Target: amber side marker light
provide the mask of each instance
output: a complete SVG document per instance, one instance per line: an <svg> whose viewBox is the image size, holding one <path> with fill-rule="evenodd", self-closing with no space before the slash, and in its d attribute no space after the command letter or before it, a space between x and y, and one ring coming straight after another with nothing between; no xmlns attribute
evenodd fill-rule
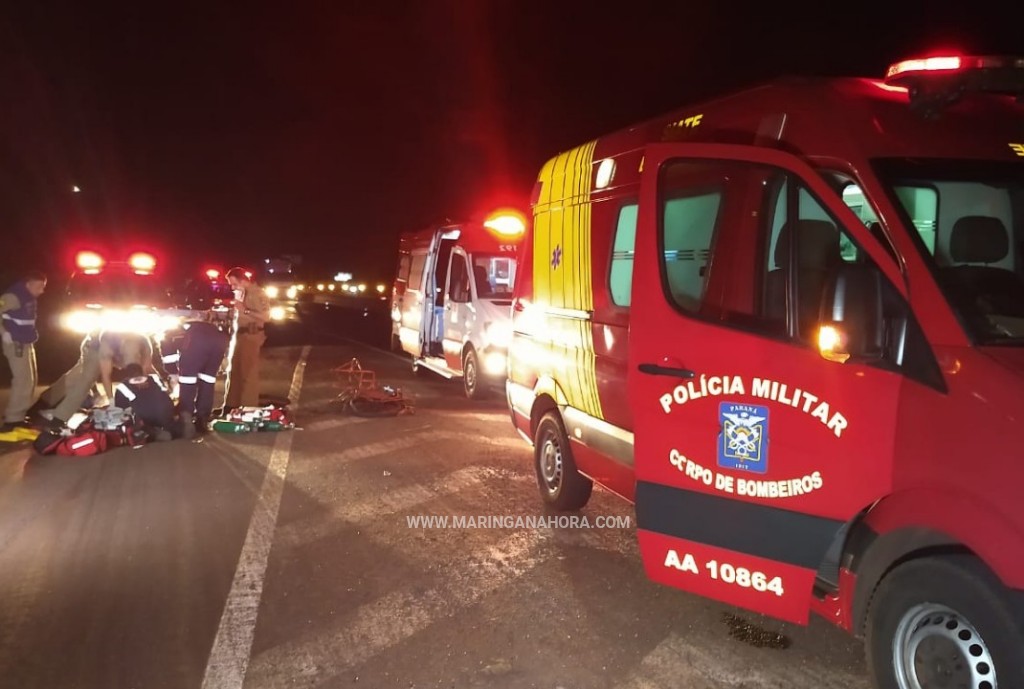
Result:
<svg viewBox="0 0 1024 689"><path fill-rule="evenodd" d="M846 333L839 327L832 325L826 325L819 328L818 339L818 347L820 355L827 360L842 363L846 362L851 356L846 346L847 340Z"/></svg>

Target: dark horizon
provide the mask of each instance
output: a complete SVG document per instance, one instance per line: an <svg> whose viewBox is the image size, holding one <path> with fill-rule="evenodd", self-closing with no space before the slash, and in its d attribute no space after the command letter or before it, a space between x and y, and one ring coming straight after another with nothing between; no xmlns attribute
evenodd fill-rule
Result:
<svg viewBox="0 0 1024 689"><path fill-rule="evenodd" d="M721 6L682 7L675 3L631 3L626 10L576 2L531 7L510 1L438 0L352 7L328 3L279 14L267 3L239 13L226 7L154 8L35 1L0 12L0 75L7 91L0 115L0 215L4 237L28 236L23 248L0 259L4 274L33 263L58 272L66 269L73 250L97 234L126 247L153 246L176 265L252 263L268 255L302 254L308 269L365 271L368 279L387 279L393 267L398 233L509 202L525 206L539 166L560 151L683 105L789 74L882 76L887 65L902 58L942 49L984 53L1024 53L1024 41L1007 9L982 16L974 6L952 14L921 4L828 15L822 12L756 16Z"/></svg>

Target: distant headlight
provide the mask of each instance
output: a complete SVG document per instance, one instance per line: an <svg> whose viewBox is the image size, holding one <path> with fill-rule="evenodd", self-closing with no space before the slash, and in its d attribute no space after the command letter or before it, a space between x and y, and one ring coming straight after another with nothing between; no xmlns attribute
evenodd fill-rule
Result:
<svg viewBox="0 0 1024 689"><path fill-rule="evenodd" d="M296 299L298 294L298 290L297 286L293 285L287 289L286 294L288 299L292 300Z"/></svg>
<svg viewBox="0 0 1024 689"><path fill-rule="evenodd" d="M280 293L279 288L275 285L267 285L264 289L266 296L272 299L277 299Z"/></svg>
<svg viewBox="0 0 1024 689"><path fill-rule="evenodd" d="M275 306L271 308L269 313L271 320L278 321L285 320L286 316L286 311L284 307L280 306Z"/></svg>
<svg viewBox="0 0 1024 689"><path fill-rule="evenodd" d="M497 322L490 322L484 327L490 344L499 347L508 347L512 339L512 324L508 321L501 321Z"/></svg>

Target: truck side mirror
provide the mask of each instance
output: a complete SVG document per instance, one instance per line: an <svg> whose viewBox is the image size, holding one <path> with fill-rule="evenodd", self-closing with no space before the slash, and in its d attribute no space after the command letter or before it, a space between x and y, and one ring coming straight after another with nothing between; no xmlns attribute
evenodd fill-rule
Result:
<svg viewBox="0 0 1024 689"><path fill-rule="evenodd" d="M854 264L843 264L833 272L824 289L819 322L818 347L822 357L831 361L858 363L880 360L884 354L884 329L882 299L882 275L874 265Z"/></svg>

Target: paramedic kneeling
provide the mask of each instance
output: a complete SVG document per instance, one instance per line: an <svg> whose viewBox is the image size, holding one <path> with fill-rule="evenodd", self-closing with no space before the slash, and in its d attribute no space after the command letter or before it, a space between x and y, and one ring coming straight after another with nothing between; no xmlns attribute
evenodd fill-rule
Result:
<svg viewBox="0 0 1024 689"><path fill-rule="evenodd" d="M123 368L124 380L115 386L114 405L126 409L130 408L137 422L141 423L152 440L163 441L182 436L181 425L175 414L175 405L156 374L145 375L141 365L132 363Z"/></svg>

